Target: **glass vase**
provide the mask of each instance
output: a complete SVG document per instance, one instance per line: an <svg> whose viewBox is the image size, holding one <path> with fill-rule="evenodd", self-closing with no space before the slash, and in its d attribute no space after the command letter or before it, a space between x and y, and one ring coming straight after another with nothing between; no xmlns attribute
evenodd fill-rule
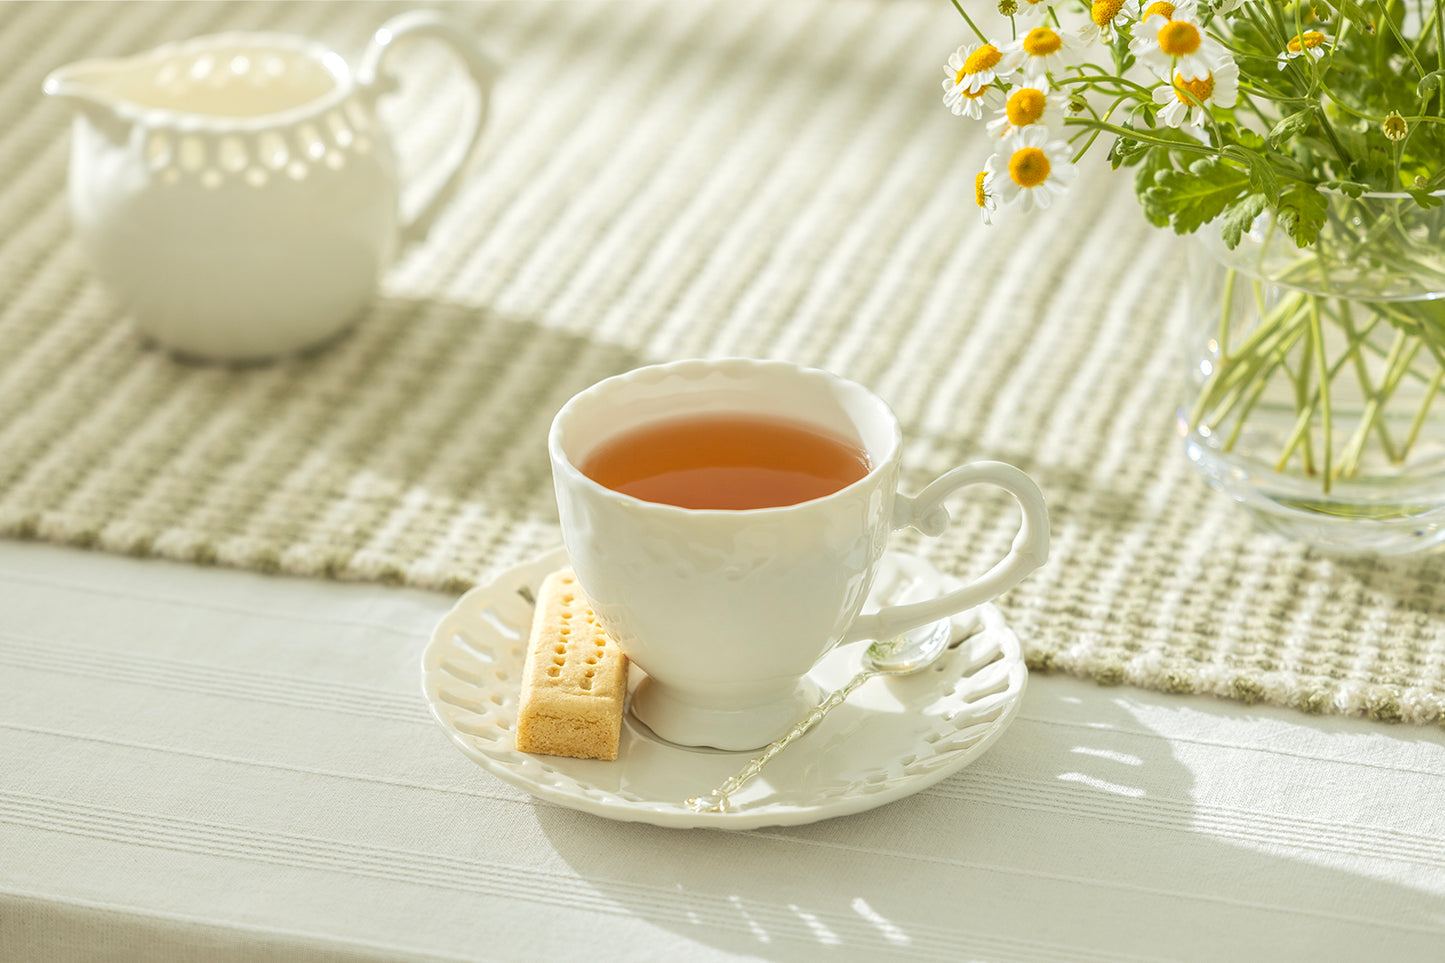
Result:
<svg viewBox="0 0 1445 963"><path fill-rule="evenodd" d="M1266 527L1327 550L1347 554L1396 555L1424 551L1445 543L1445 206L1424 208L1408 195L1331 195L1317 244L1300 249L1269 213L1258 218L1232 251L1208 226L1200 234L1205 253L1191 259L1194 332L1187 393L1177 413L1187 455L1211 485L1238 501Z"/></svg>

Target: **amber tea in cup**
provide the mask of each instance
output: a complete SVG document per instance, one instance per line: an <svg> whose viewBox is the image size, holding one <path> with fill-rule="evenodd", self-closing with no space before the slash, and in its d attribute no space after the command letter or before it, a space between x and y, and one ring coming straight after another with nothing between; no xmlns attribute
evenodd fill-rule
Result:
<svg viewBox="0 0 1445 963"><path fill-rule="evenodd" d="M953 468L912 496L898 491L903 443L901 425L884 400L863 386L825 371L777 361L736 358L687 360L640 367L597 383L572 397L555 416L547 439L560 525L571 566L600 623L642 675L628 697L631 715L662 739L682 745L751 750L778 738L822 700L821 687L809 672L833 646L868 639L887 639L986 602L1021 580L1047 557L1048 521L1042 495L1024 473L997 462L978 462ZM983 575L933 598L862 610L893 530L911 526L926 535L940 535L950 523L945 498L976 483L998 486L1013 494L1023 508L1020 529L1009 552Z"/></svg>
<svg viewBox="0 0 1445 963"><path fill-rule="evenodd" d="M600 445L580 467L584 474L609 489L647 501L692 509L743 510L789 506L832 494L863 478L870 469L868 456L859 443L801 421L746 413L708 413L663 419L628 430Z"/></svg>

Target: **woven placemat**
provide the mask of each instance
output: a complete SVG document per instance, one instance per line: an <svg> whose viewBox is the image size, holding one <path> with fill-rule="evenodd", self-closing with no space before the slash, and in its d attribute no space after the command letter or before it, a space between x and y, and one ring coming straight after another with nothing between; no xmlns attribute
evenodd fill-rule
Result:
<svg viewBox="0 0 1445 963"><path fill-rule="evenodd" d="M1051 564L1002 600L1034 667L1152 688L1432 724L1445 709L1445 596L1441 561L1337 561L1257 530L1186 465L1173 432L1186 246L1143 223L1126 177L1090 170L1058 211L985 230L972 203L972 176L987 153L976 132L939 104L940 65L964 34L946 2L729 2L451 5L507 64L485 149L469 182L428 239L392 269L374 307L345 338L309 356L241 370L183 364L141 341L82 265L65 216L66 113L38 95L44 73L77 57L131 53L165 40L230 28L284 29L323 39L353 58L391 7L374 4L7 4L0 42L0 314L0 534L273 572L394 582L455 592L558 541L543 435L554 411L578 388L639 364L687 356L752 355L818 364L870 385L892 403L905 424L909 486L967 459L1003 458L1034 474L1050 499L1055 543ZM411 158L431 156L447 140L463 103L452 67L431 57L413 61L392 114ZM1015 523L1005 502L986 498L959 506L947 536L910 542L962 575L1005 551Z"/></svg>

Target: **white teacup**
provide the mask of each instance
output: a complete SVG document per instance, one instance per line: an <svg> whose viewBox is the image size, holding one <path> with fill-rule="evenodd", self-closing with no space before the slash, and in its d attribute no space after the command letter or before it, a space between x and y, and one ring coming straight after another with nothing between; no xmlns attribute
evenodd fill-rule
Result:
<svg viewBox="0 0 1445 963"><path fill-rule="evenodd" d="M769 360L684 361L640 368L595 384L567 401L551 424L549 450L564 540L575 573L605 629L647 676L632 696L632 713L661 737L675 743L729 749L754 749L781 735L815 704L820 695L806 673L839 642L890 637L982 604L1015 585L1048 558L1048 518L1042 494L1025 473L1004 463L980 462L952 469L912 498L897 492L902 431L895 415L878 395L825 371ZM719 413L775 416L803 422L855 442L868 455L867 475L832 494L783 507L744 510L692 509L642 500L593 482L580 468L597 447L624 432L661 419ZM940 597L859 615L891 531L907 526L938 536L950 521L942 500L957 489L980 482L1006 489L1022 507L1021 525L1010 552L982 577Z"/></svg>

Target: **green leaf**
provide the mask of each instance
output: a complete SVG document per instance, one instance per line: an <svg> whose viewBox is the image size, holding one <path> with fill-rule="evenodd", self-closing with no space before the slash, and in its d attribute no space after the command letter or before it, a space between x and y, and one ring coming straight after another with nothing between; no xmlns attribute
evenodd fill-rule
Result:
<svg viewBox="0 0 1445 963"><path fill-rule="evenodd" d="M1445 199L1425 191L1416 190L1409 192L1420 207L1427 209L1438 207L1445 205Z"/></svg>
<svg viewBox="0 0 1445 963"><path fill-rule="evenodd" d="M1223 163L1216 157L1207 157L1193 162L1187 171L1161 170L1155 175L1155 184L1143 192L1143 208L1151 223L1161 226L1168 224L1179 234L1191 233L1203 224L1209 222L1249 190L1249 178L1245 173Z"/></svg>
<svg viewBox="0 0 1445 963"><path fill-rule="evenodd" d="M1255 131L1244 127L1235 127L1234 131L1235 139L1240 146L1246 149L1256 151L1263 151L1266 147L1265 139Z"/></svg>
<svg viewBox="0 0 1445 963"><path fill-rule="evenodd" d="M1246 165L1248 169L1249 185L1253 191L1267 195L1275 195L1278 191L1278 181L1274 168L1265 157L1256 152L1237 145L1230 145L1223 150L1224 155L1233 158Z"/></svg>
<svg viewBox="0 0 1445 963"><path fill-rule="evenodd" d="M1333 179L1325 181L1320 184L1321 188L1336 190L1350 198L1357 198L1370 189L1368 184L1357 181Z"/></svg>
<svg viewBox="0 0 1445 963"><path fill-rule="evenodd" d="M1437 70L1426 74L1421 78L1416 88L1417 95L1422 101L1427 100L1438 91L1445 80L1445 70Z"/></svg>
<svg viewBox="0 0 1445 963"><path fill-rule="evenodd" d="M1235 248L1241 240L1243 234L1251 228L1257 217L1268 208L1268 197L1262 193L1250 193L1226 207L1220 218L1222 238L1229 249Z"/></svg>
<svg viewBox="0 0 1445 963"><path fill-rule="evenodd" d="M1131 138L1117 137L1111 146L1107 156L1111 165L1111 169L1117 170L1120 166L1131 166L1136 163L1150 150L1150 146Z"/></svg>
<svg viewBox="0 0 1445 963"><path fill-rule="evenodd" d="M1273 126L1266 137L1266 141L1270 147L1278 149L1282 141L1286 140L1304 131L1309 127L1314 115L1314 107L1309 107L1285 116Z"/></svg>
<svg viewBox="0 0 1445 963"><path fill-rule="evenodd" d="M1327 215L1327 199L1313 184L1295 182L1278 196L1275 206L1277 220L1300 249L1308 246L1316 240Z"/></svg>

